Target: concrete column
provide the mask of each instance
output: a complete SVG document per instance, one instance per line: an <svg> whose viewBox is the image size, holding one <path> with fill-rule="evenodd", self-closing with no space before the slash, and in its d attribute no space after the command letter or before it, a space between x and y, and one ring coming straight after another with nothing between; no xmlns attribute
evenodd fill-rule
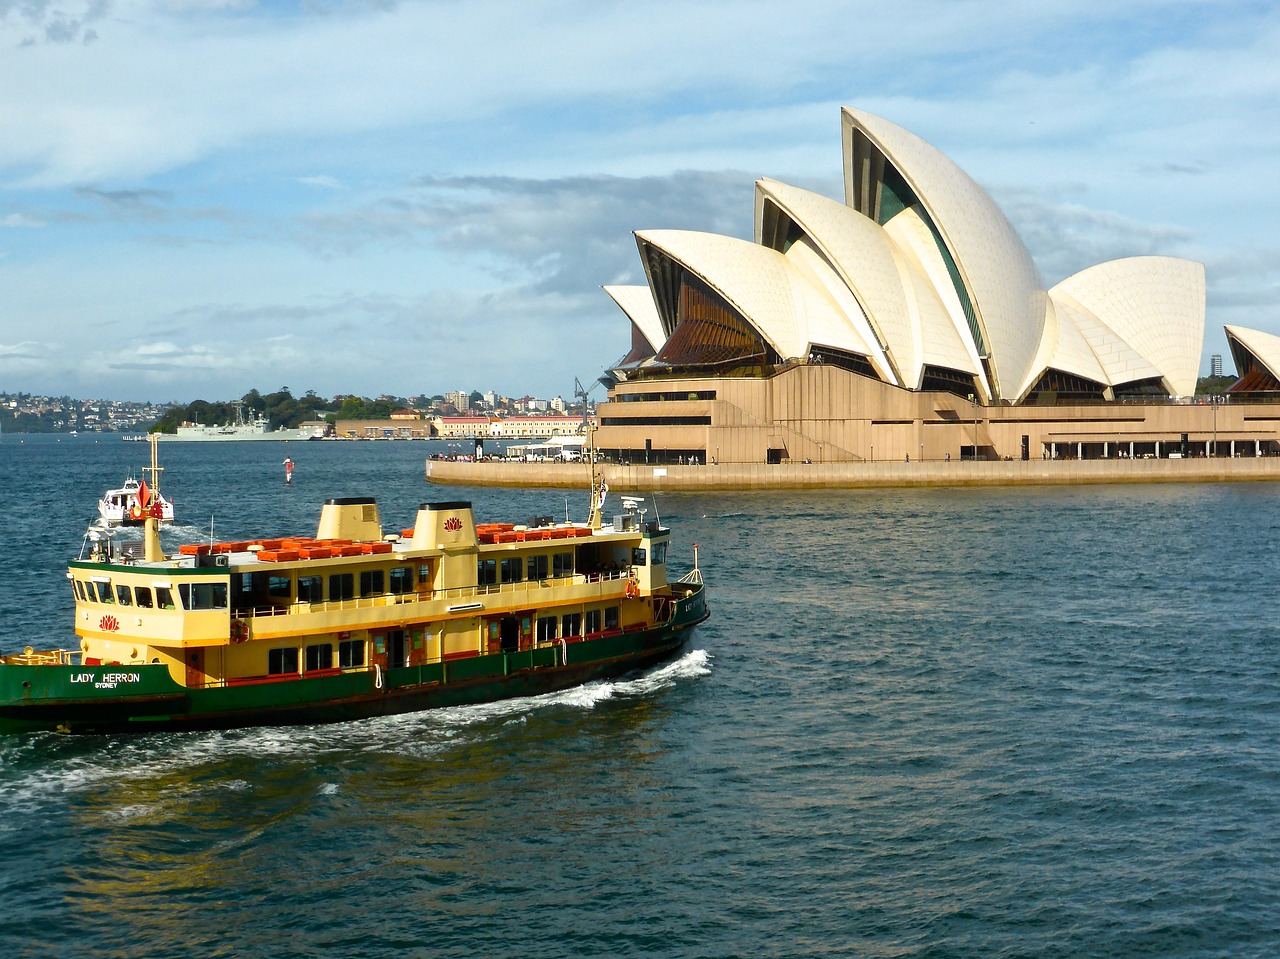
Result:
<svg viewBox="0 0 1280 959"><path fill-rule="evenodd" d="M1135 444L1131 441L1129 444L1129 457L1131 460L1134 456L1135 450Z"/></svg>
<svg viewBox="0 0 1280 959"><path fill-rule="evenodd" d="M1109 443L1104 441L1102 455L1104 459L1108 458L1109 454Z"/></svg>
<svg viewBox="0 0 1280 959"><path fill-rule="evenodd" d="M1083 446L1082 442L1077 442L1077 460L1083 460Z"/></svg>

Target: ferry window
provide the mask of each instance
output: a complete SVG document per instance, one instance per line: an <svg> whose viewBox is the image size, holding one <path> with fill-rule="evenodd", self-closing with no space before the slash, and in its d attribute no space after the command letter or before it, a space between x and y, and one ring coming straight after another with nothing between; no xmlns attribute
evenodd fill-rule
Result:
<svg viewBox="0 0 1280 959"><path fill-rule="evenodd" d="M619 618L619 609L616 605L604 609L604 626L605 630L611 630L619 628L620 623Z"/></svg>
<svg viewBox="0 0 1280 959"><path fill-rule="evenodd" d="M632 552L631 565L636 566L646 566L646 550L643 548L633 548Z"/></svg>
<svg viewBox="0 0 1280 959"><path fill-rule="evenodd" d="M295 646L290 648L272 649L268 651L268 675L293 674L298 673L298 650Z"/></svg>
<svg viewBox="0 0 1280 959"><path fill-rule="evenodd" d="M192 610L224 609L227 605L227 585L223 583L183 583L178 586L184 608Z"/></svg>
<svg viewBox="0 0 1280 959"><path fill-rule="evenodd" d="M574 563L574 557L572 552L555 553L552 558L552 573L553 577L558 578L572 576Z"/></svg>
<svg viewBox="0 0 1280 959"><path fill-rule="evenodd" d="M365 642L361 640L350 640L339 642L339 666L345 669L365 666Z"/></svg>
<svg viewBox="0 0 1280 959"><path fill-rule="evenodd" d="M270 597L287 600L291 598L291 580L289 576L270 575L268 578L268 587L267 592Z"/></svg>
<svg viewBox="0 0 1280 959"><path fill-rule="evenodd" d="M602 610L595 610L588 610L585 615L585 634L591 634L601 632L603 614Z"/></svg>
<svg viewBox="0 0 1280 959"><path fill-rule="evenodd" d="M164 609L174 609L175 606L172 594L171 588L167 587L156 587L156 601L159 608Z"/></svg>
<svg viewBox="0 0 1280 959"><path fill-rule="evenodd" d="M106 604L114 603L110 588L110 584L106 582L96 582L92 584L96 589L96 593L98 602Z"/></svg>
<svg viewBox="0 0 1280 959"><path fill-rule="evenodd" d="M413 588L413 572L412 567L397 567L390 570L389 579L389 592L398 595L411 592Z"/></svg>
<svg viewBox="0 0 1280 959"><path fill-rule="evenodd" d="M581 626L582 616L578 613L570 613L564 615L562 621L562 627L561 636L568 637L581 635Z"/></svg>
<svg viewBox="0 0 1280 959"><path fill-rule="evenodd" d="M537 641L541 643L552 641L556 639L557 618L554 616L540 617L537 620Z"/></svg>
<svg viewBox="0 0 1280 959"><path fill-rule="evenodd" d="M522 581L522 577L524 564L520 556L501 559L501 581L505 583L516 583Z"/></svg>
<svg viewBox="0 0 1280 959"><path fill-rule="evenodd" d="M323 670L332 668L333 650L331 645L327 644L308 645L305 650L305 671Z"/></svg>
<svg viewBox="0 0 1280 959"><path fill-rule="evenodd" d="M132 592L130 587L126 585L117 585L115 589L118 603L123 606L128 606L132 605Z"/></svg>
<svg viewBox="0 0 1280 959"><path fill-rule="evenodd" d="M354 595L354 577L352 573L333 574L329 578L329 585L328 600L333 601L340 601L352 599Z"/></svg>
<svg viewBox="0 0 1280 959"><path fill-rule="evenodd" d="M548 557L545 555L528 556L527 565L527 574L526 578L531 581L536 580L544 580L548 578Z"/></svg>
<svg viewBox="0 0 1280 959"><path fill-rule="evenodd" d="M653 561L653 565L657 566L665 564L665 558L668 544L665 542L659 542L652 545Z"/></svg>
<svg viewBox="0 0 1280 959"><path fill-rule="evenodd" d="M140 586L135 588L136 601L136 605L141 608L153 608L152 592L150 587Z"/></svg>
<svg viewBox="0 0 1280 959"><path fill-rule="evenodd" d="M478 586L493 585L497 583L496 562L494 559L483 559L477 561L477 574Z"/></svg>
<svg viewBox="0 0 1280 959"><path fill-rule="evenodd" d="M429 564L424 564L418 567L417 580L419 584L428 584L432 582L433 578L431 567Z"/></svg>
<svg viewBox="0 0 1280 959"><path fill-rule="evenodd" d="M78 580L73 580L73 592L77 598L83 601L88 601L89 598L85 591L83 582Z"/></svg>
<svg viewBox="0 0 1280 959"><path fill-rule="evenodd" d="M323 601L322 588L322 578L318 576L298 577L297 586L297 596L298 602L319 602Z"/></svg>
<svg viewBox="0 0 1280 959"><path fill-rule="evenodd" d="M378 569L376 570L365 570L360 573L360 596L365 597L384 593L384 570Z"/></svg>

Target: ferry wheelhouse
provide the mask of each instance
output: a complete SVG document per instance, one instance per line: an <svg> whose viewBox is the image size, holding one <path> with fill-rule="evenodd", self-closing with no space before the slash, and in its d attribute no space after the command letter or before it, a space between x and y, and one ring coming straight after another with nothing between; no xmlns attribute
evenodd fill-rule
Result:
<svg viewBox="0 0 1280 959"><path fill-rule="evenodd" d="M646 518L635 499L607 525L600 514L601 489L587 525L552 523L548 518L521 524L476 524L469 502L423 503L411 528L387 534L372 498L332 499L324 504L316 536L182 546L174 556L162 553L156 517L148 517L140 549L119 549L108 535L87 540L91 548L68 567L79 648L24 652L0 657L0 731L45 730L90 733L337 721L547 692L643 667L674 655L708 614L696 552L692 571L677 581L666 576L670 529Z"/></svg>

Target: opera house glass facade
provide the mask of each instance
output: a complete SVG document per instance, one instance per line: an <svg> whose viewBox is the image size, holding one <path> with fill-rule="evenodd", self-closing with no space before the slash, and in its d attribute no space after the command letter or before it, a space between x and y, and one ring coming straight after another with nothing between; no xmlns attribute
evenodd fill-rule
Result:
<svg viewBox="0 0 1280 959"><path fill-rule="evenodd" d="M605 287L631 323L631 349L607 375L611 401L600 406L597 442L609 455L632 462L755 462L1198 455L1265 455L1280 449L1280 432L1214 406L1211 432L1194 397L1205 326L1205 284L1203 264L1173 257L1141 256L1104 262L1048 286L1010 222L980 185L932 145L884 119L848 107L842 110L844 202L764 178L755 184L754 242L694 231L642 230L635 234L648 285ZM1232 327L1227 331L1241 379L1226 406L1238 409L1280 396L1280 338Z"/></svg>

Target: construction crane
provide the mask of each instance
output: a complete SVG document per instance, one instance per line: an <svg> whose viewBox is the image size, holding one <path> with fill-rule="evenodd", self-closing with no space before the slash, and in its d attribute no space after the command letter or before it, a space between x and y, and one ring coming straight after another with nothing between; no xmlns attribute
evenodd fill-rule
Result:
<svg viewBox="0 0 1280 959"><path fill-rule="evenodd" d="M574 394L575 399L580 399L582 403L582 429L585 434L588 424L588 409L587 402L589 394L601 383L598 382L588 390L584 387L579 378L575 377L574 390Z"/></svg>

